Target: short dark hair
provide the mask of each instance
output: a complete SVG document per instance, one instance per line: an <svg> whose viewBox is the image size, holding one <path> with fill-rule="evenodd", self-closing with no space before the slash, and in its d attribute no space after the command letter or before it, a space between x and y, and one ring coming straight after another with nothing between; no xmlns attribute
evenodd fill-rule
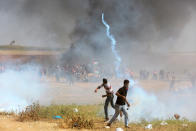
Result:
<svg viewBox="0 0 196 131"><path fill-rule="evenodd" d="M107 83L107 79L105 78L103 78L103 83Z"/></svg>
<svg viewBox="0 0 196 131"><path fill-rule="evenodd" d="M130 81L126 79L125 81L124 79L124 84L128 84L129 82Z"/></svg>

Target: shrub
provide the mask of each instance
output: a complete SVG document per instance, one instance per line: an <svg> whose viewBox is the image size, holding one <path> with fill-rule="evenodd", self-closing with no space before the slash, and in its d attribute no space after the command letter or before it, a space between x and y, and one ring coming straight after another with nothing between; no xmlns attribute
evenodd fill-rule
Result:
<svg viewBox="0 0 196 131"><path fill-rule="evenodd" d="M20 113L19 112L19 116L18 120L22 122L25 121L35 121L40 120L39 113L40 109L40 105L38 103L34 103L31 105L26 107L26 109Z"/></svg>

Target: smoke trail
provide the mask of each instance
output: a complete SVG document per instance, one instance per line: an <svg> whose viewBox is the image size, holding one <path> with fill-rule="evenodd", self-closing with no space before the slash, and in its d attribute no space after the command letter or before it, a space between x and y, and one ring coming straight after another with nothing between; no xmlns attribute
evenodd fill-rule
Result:
<svg viewBox="0 0 196 131"><path fill-rule="evenodd" d="M121 59L121 58L118 53L116 49L116 41L114 37L110 32L110 27L108 23L107 25L107 23L104 19L104 13L102 13L102 22L105 26L106 28L106 32L107 36L111 41L111 46L112 52L114 55L116 60L115 61L115 69L117 77L121 77L122 76L119 69L120 69Z"/></svg>
<svg viewBox="0 0 196 131"><path fill-rule="evenodd" d="M132 103L131 110L129 110L129 117L130 122L138 122L144 119L148 121L150 121L154 119L166 119L170 116L176 112L180 112L178 109L177 111L175 107L174 110L167 110L167 106L163 103L153 94L149 94L138 85L135 82L129 75L130 74L125 74L123 73L119 70L121 62L121 58L118 54L116 50L116 41L114 37L110 32L110 27L104 19L104 14L102 14L102 21L106 28L106 32L108 37L111 41L111 45L112 51L115 57L115 70L118 78L119 77L125 77L129 79L131 87L135 86L135 87L130 89L128 96L128 101L130 101ZM156 111L155 109L156 107Z"/></svg>

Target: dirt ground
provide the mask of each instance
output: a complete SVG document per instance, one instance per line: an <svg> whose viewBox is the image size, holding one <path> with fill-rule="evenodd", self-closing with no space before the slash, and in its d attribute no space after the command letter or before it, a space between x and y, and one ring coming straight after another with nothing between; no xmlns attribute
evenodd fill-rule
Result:
<svg viewBox="0 0 196 131"><path fill-rule="evenodd" d="M47 88L47 94L42 98L46 101L47 99L52 101L53 104L99 104L104 102L104 99L101 98L101 95L104 94L104 90L100 90L97 94L94 93L94 89L101 83L85 83L79 82L81 83L75 83L75 84L71 86L67 84L64 82L57 82L50 80L49 82L47 81L42 81L49 86ZM32 122L18 122L14 116L7 116L4 115L0 116L0 131L52 131L59 131L63 130L58 128L57 124L53 122L44 121ZM143 88L149 92L153 92L154 93L166 90L169 90L169 82L167 81L154 81L148 80L150 81L140 81L139 83ZM116 90L121 87L122 83L122 81L111 81L112 85L114 89L114 91L118 91ZM107 130L109 129L104 129L104 122L98 122L94 124L97 126L97 130ZM190 85L190 82L186 81L182 81L175 84L178 84L176 85L186 86ZM72 130L74 129L63 129L66 130L67 131ZM115 130L115 128L111 129L108 130Z"/></svg>
<svg viewBox="0 0 196 131"><path fill-rule="evenodd" d="M101 98L102 95L106 93L105 92L104 89L99 90L98 93L94 93L95 88L100 84L101 84L101 80L100 83L92 83L94 82L84 83L80 82L75 84L71 86L63 82L58 83L54 82L50 82L49 84L50 88L48 88L48 93L45 97L44 99L49 98L47 99L52 99L52 103L55 104L99 104L104 102L104 99ZM169 90L169 86L170 82L168 81L158 81L150 80L146 80L144 81L139 81L137 85L138 85L144 89L146 91L150 93L154 93L155 94L160 92L167 91ZM189 88L191 84L189 81L177 81L175 85L175 89ZM115 92L122 86L123 82L124 81L114 80L111 82L110 82Z"/></svg>

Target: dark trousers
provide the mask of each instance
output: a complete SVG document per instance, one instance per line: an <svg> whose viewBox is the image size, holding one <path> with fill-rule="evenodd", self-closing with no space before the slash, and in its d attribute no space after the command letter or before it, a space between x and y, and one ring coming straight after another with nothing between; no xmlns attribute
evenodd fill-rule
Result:
<svg viewBox="0 0 196 131"><path fill-rule="evenodd" d="M111 104L112 108L116 109L115 108L113 101L113 97L114 98L113 94L109 95L108 95L105 101L104 110L105 114L105 118L108 119L109 118L108 115L108 108L109 102Z"/></svg>

